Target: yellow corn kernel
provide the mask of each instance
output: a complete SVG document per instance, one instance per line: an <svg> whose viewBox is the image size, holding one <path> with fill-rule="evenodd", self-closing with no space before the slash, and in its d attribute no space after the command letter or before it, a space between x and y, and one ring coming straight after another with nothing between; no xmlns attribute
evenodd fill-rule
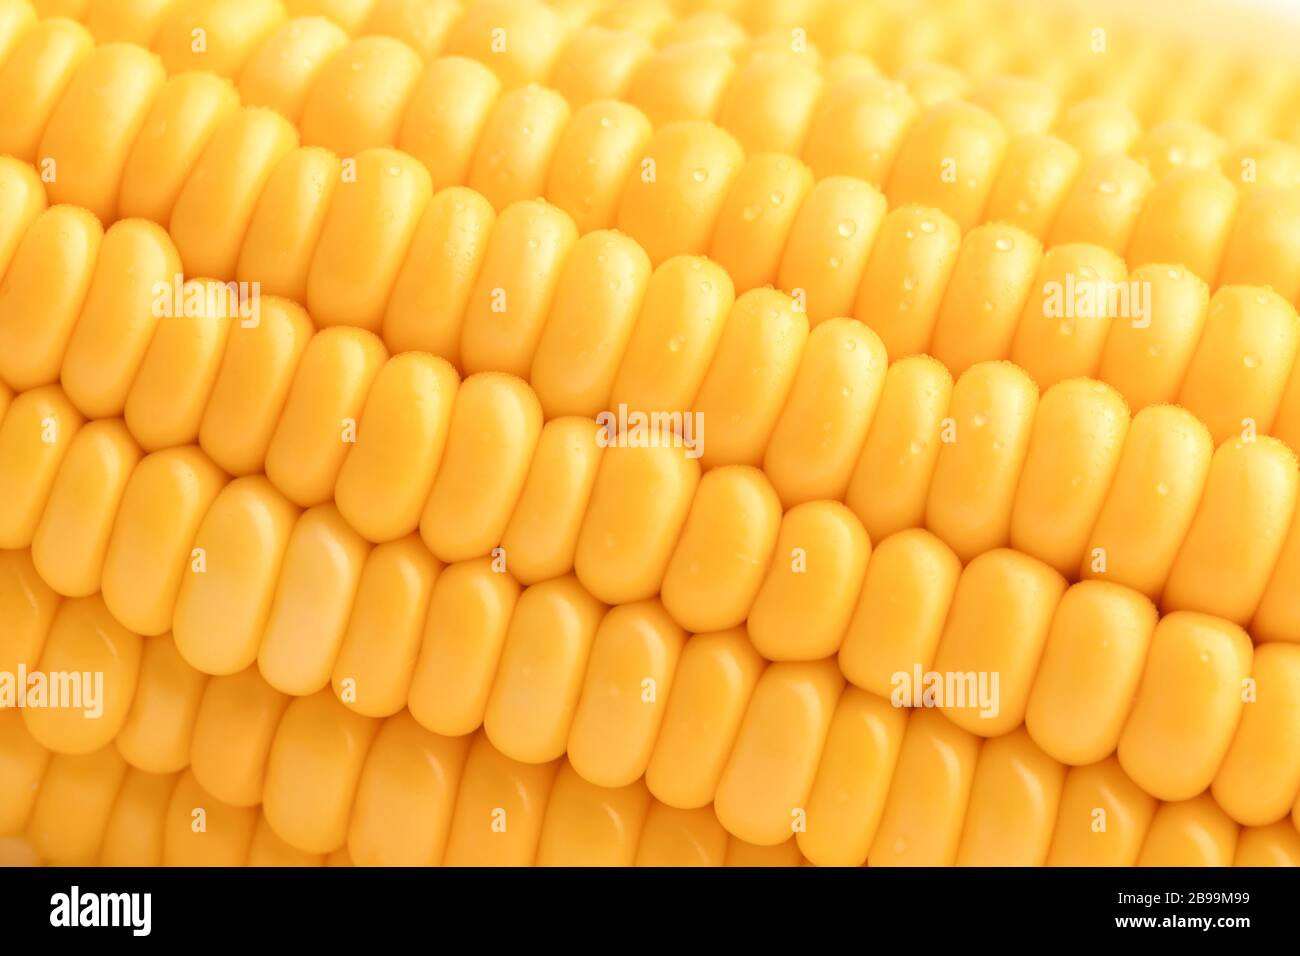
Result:
<svg viewBox="0 0 1300 956"><path fill-rule="evenodd" d="M61 596L47 585L38 572L28 550L0 550L0 619L6 622L5 630L0 633L0 672L16 673L21 666L30 671L35 669L56 612L61 602Z"/></svg>
<svg viewBox="0 0 1300 956"><path fill-rule="evenodd" d="M1262 436L1256 440L1233 439L1220 446L1211 462L1204 495L1170 572L1161 605L1164 611L1192 610L1213 614L1244 626L1255 613L1283 547L1296 507L1299 478L1294 453L1275 439Z"/></svg>
<svg viewBox="0 0 1300 956"><path fill-rule="evenodd" d="M1034 284L1045 263L1041 246L1036 239L1016 227L1001 223L989 223L972 229L964 239L935 320L930 350L957 378L976 363L1005 358L1011 354L1022 320L1037 299L1033 292L1042 286Z"/></svg>
<svg viewBox="0 0 1300 956"><path fill-rule="evenodd" d="M686 636L657 599L613 608L601 621L594 637L582 689L569 731L568 755L574 769L586 780L602 787L623 787L642 777L651 758Z"/></svg>
<svg viewBox="0 0 1300 956"><path fill-rule="evenodd" d="M1202 278L1217 276L1239 200L1237 189L1215 168L1201 169L1184 167L1172 171L1153 188L1144 205L1127 247L1126 260L1134 268L1151 263L1180 263Z"/></svg>
<svg viewBox="0 0 1300 956"><path fill-rule="evenodd" d="M258 659L258 646L271 613L276 584L300 511L260 475L236 479L219 492L192 538L193 547L187 560L181 562L173 622L174 637L181 654L193 666L208 674L233 675Z"/></svg>
<svg viewBox="0 0 1300 956"><path fill-rule="evenodd" d="M91 54L95 41L85 27L68 19L57 18L39 22L26 32L0 70L0 151L30 164L37 160L37 150L45 125L77 68Z"/></svg>
<svg viewBox="0 0 1300 956"><path fill-rule="evenodd" d="M1300 685L1300 646L1278 643L1264 643L1256 647L1252 662L1250 692L1231 745L1215 776L1212 789L1216 803L1236 821L1251 826L1260 826L1285 818L1300 789L1300 716L1295 703Z"/></svg>
<svg viewBox="0 0 1300 956"><path fill-rule="evenodd" d="M722 866L727 852L728 835L711 808L679 809L653 800L645 817L638 844L635 865L651 867Z"/></svg>
<svg viewBox="0 0 1300 956"><path fill-rule="evenodd" d="M470 739L432 735L404 712L385 720L373 740L357 785L355 801L351 807L347 843L350 856L359 866L428 866L441 864L445 850L458 786Z"/></svg>
<svg viewBox="0 0 1300 956"><path fill-rule="evenodd" d="M507 90L531 82L546 82L569 34L568 25L559 14L538 0L485 0L472 6L448 37L446 52L452 55L469 57L490 66Z"/></svg>
<svg viewBox="0 0 1300 956"><path fill-rule="evenodd" d="M817 769L844 681L832 659L814 662L782 662L768 667L757 683L734 746L718 784L715 805L718 818L731 833L748 842L766 846L782 843L806 824L807 802L815 781Z"/></svg>
<svg viewBox="0 0 1300 956"><path fill-rule="evenodd" d="M985 220L991 222L1005 221L1042 241L1047 239L1070 190L1075 183L1081 164L1080 154L1072 145L1054 136L1032 133L1014 138L1010 143L985 213Z"/></svg>
<svg viewBox="0 0 1300 956"><path fill-rule="evenodd" d="M1220 285L1239 284L1269 287L1287 301L1300 302L1300 188L1293 187L1285 189L1263 189L1244 198L1238 210L1221 265L1218 280ZM1300 172L1295 176L1300 183Z"/></svg>
<svg viewBox="0 0 1300 956"><path fill-rule="evenodd" d="M434 584L443 567L414 534L398 540L379 545L370 552L363 566L343 639L333 668L332 683L336 694L344 704L369 717L387 717L405 707Z"/></svg>
<svg viewBox="0 0 1300 956"><path fill-rule="evenodd" d="M844 499L861 521L872 540L879 541L903 529L924 524L927 497L940 452L939 434L949 406L953 383L947 368L928 356L912 356L893 363L888 370L879 404Z"/></svg>
<svg viewBox="0 0 1300 956"><path fill-rule="evenodd" d="M505 93L498 101L482 132L469 173L468 186L485 197L496 208L503 208L512 203L536 197L544 192L555 152L570 120L570 107L561 95L552 90L530 85Z"/></svg>
<svg viewBox="0 0 1300 956"><path fill-rule="evenodd" d="M252 321L241 317L234 291L214 280L190 280L178 289L169 290L165 301L156 302L163 313L127 397L124 410L126 423L143 448L151 452L197 441L206 405L216 382L232 324Z"/></svg>
<svg viewBox="0 0 1300 956"><path fill-rule="evenodd" d="M239 96L247 105L275 109L298 127L309 97L324 69L349 43L349 35L337 25L322 17L294 17L272 32L258 45L238 74Z"/></svg>
<svg viewBox="0 0 1300 956"><path fill-rule="evenodd" d="M342 644L362 570L370 550L369 544L347 524L335 505L329 504L306 510L295 524L283 552L274 596L257 651L258 667L268 682L282 692L298 697L313 693L327 686Z"/></svg>
<svg viewBox="0 0 1300 956"><path fill-rule="evenodd" d="M278 0L198 0L177 6L163 22L153 43L153 48L160 56L169 73L180 73L189 70L205 70L226 77L236 77L261 42L286 20L286 9Z"/></svg>
<svg viewBox="0 0 1300 956"><path fill-rule="evenodd" d="M902 84L870 72L845 77L840 82L830 82L810 127L803 154L817 180L833 176L850 176L883 188L906 133L918 115L918 104Z"/></svg>
<svg viewBox="0 0 1300 956"><path fill-rule="evenodd" d="M786 508L820 498L843 498L884 387L888 364L883 345L871 329L851 319L837 319L822 324L811 333L787 401L766 450L763 466Z"/></svg>
<svg viewBox="0 0 1300 956"><path fill-rule="evenodd" d="M759 592L776 540L781 518L780 501L761 470L743 466L725 466L706 473L699 486L681 536L674 551L661 587L664 605L675 620L692 632L723 630L743 624Z"/></svg>
<svg viewBox="0 0 1300 956"><path fill-rule="evenodd" d="M1057 215L1047 240L1050 247L1072 243L1085 243L1116 251L1126 250L1154 185L1150 172L1135 160L1123 155L1101 155L1085 163ZM1129 259L1130 266L1143 265ZM1180 260L1158 259L1167 262Z"/></svg>
<svg viewBox="0 0 1300 956"><path fill-rule="evenodd" d="M1065 108L1057 119L1056 133L1077 148L1086 158L1118 156L1122 157L1129 153L1142 134L1142 125L1136 116L1119 101L1105 98L1082 99Z"/></svg>
<svg viewBox="0 0 1300 956"><path fill-rule="evenodd" d="M460 361L460 336L467 303L487 249L496 214L482 196L458 186L437 193L426 206L404 262L396 277L382 323L382 337L395 353L417 349L437 355L457 366Z"/></svg>
<svg viewBox="0 0 1300 956"><path fill-rule="evenodd" d="M559 764L555 762L533 765L514 761L497 751L483 734L473 737L463 769L444 860L446 866L531 866L535 860L548 800Z"/></svg>
<svg viewBox="0 0 1300 956"><path fill-rule="evenodd" d="M419 521L420 533L435 556L446 562L462 561L489 553L500 542L527 479L529 465L541 433L543 415L534 393L524 382L507 374L481 373L467 378L457 393L446 430L446 451Z"/></svg>
<svg viewBox="0 0 1300 956"><path fill-rule="evenodd" d="M1104 578L1132 588L1158 600L1202 498L1214 448L1204 425L1183 409L1170 406L1152 406L1138 413L1133 420L1110 488L1091 534L1081 573L1085 578Z"/></svg>
<svg viewBox="0 0 1300 956"><path fill-rule="evenodd" d="M869 866L919 866L952 865L956 858L980 748L980 739L957 726L938 712L924 707L911 714L904 732L885 806L868 855Z"/></svg>
<svg viewBox="0 0 1300 956"><path fill-rule="evenodd" d="M596 416L606 406L651 279L649 260L638 244L617 233L600 231L586 235L572 246L561 270L548 314L533 356L529 381L536 390L548 418L564 415ZM575 343L582 343L581 350L575 350Z"/></svg>
<svg viewBox="0 0 1300 956"><path fill-rule="evenodd" d="M1072 575L1079 568L1098 513L1109 490L1122 453L1129 424L1128 410L1122 398L1109 386L1089 379L1072 379L1048 387L1039 404L1011 516L1010 540L1013 547L1050 565L1063 575Z"/></svg>
<svg viewBox="0 0 1300 956"><path fill-rule="evenodd" d="M207 73L193 72L172 77L162 86L126 159L118 192L119 216L138 217L162 224L168 223L189 178L199 168L198 163L217 131L224 128L239 107L239 97L230 81Z"/></svg>
<svg viewBox="0 0 1300 956"><path fill-rule="evenodd" d="M796 296L813 327L832 319L853 314L861 282L873 245L886 217L887 204L883 194L863 181L842 177L831 177L816 184L801 206L788 240L778 274L778 286Z"/></svg>
<svg viewBox="0 0 1300 956"><path fill-rule="evenodd" d="M1254 827L1243 827L1239 833L1232 865L1257 867L1262 866L1300 866L1300 832L1286 819L1266 826Z"/></svg>
<svg viewBox="0 0 1300 956"><path fill-rule="evenodd" d="M1174 402L1201 337L1208 307L1208 289L1205 282L1183 268L1148 264L1135 270L1128 277L1129 289L1149 289L1149 312L1116 317L1110 326L1096 377L1116 388L1135 413L1153 404Z"/></svg>
<svg viewBox="0 0 1300 956"><path fill-rule="evenodd" d="M950 612L934 658L933 670L948 678L953 675L961 679L953 700L944 695L943 711L955 724L972 733L988 737L1008 733L1020 724L1025 715L1033 680L1056 608L1067 587L1063 577L1043 563L1018 552L1001 549L980 555L965 568L958 582ZM914 701L920 689L912 687Z"/></svg>
<svg viewBox="0 0 1300 956"><path fill-rule="evenodd" d="M611 390L610 403L613 408L624 407L645 414L688 411L708 369L734 301L734 288L727 272L705 259L682 256L670 259L656 269L648 285L645 299Z"/></svg>
<svg viewBox="0 0 1300 956"><path fill-rule="evenodd" d="M693 403L700 422L724 423L721 433L714 427L707 442L701 442L701 465L707 469L721 464L759 465L796 377L808 335L808 322L790 297L770 289L755 289L741 295L734 304L718 342L716 352Z"/></svg>
<svg viewBox="0 0 1300 956"><path fill-rule="evenodd" d="M625 94L627 101L645 114L656 129L678 121L712 120L718 115L723 99L736 71L736 63L728 49L707 43L684 42L665 46L648 59L632 80Z"/></svg>
<svg viewBox="0 0 1300 956"><path fill-rule="evenodd" d="M962 835L955 862L959 866L1042 866L1048 855L1067 769L1039 749L1022 727L1010 733L987 741L981 749L973 780Z"/></svg>
<svg viewBox="0 0 1300 956"><path fill-rule="evenodd" d="M647 785L656 798L673 807L698 808L707 806L712 800L764 664L742 627L723 632L695 635L686 642L673 677L673 686L645 776Z"/></svg>
<svg viewBox="0 0 1300 956"><path fill-rule="evenodd" d="M294 699L286 709L275 734L267 762L263 806L268 821L278 835L295 848L316 853L328 853L346 843L349 816L368 751L380 723L355 713L340 704L331 691L325 690L313 695Z"/></svg>
<svg viewBox="0 0 1300 956"><path fill-rule="evenodd" d="M710 255L734 281L737 291L742 292L776 283L782 258L797 216L805 198L814 187L814 177L806 165L783 154L769 153L750 157L738 175L723 205L710 247Z"/></svg>
<svg viewBox="0 0 1300 956"><path fill-rule="evenodd" d="M233 806L222 801L202 787L190 769L181 775L174 788L163 821L162 850L162 866L236 867L246 865L259 815L258 810L251 806Z"/></svg>
<svg viewBox="0 0 1300 956"><path fill-rule="evenodd" d="M704 122L682 120L659 128L647 145L638 169L633 171L624 188L618 214L617 227L642 245L656 268L673 254L705 255L724 202L744 162L743 148L726 131Z"/></svg>
<svg viewBox="0 0 1300 956"><path fill-rule="evenodd" d="M1300 328L1294 307L1270 290L1235 286L1221 288L1210 300L1203 332L1183 380L1177 401L1207 425L1216 444L1236 435L1270 434L1300 343Z"/></svg>
<svg viewBox="0 0 1300 956"><path fill-rule="evenodd" d="M1087 245L1068 245L1055 247L1044 255L1034 279L1033 289L1024 306L1009 353L1011 361L1026 370L1044 390L1072 376L1096 377L1112 320L1135 311L1134 291L1121 298L1120 290L1127 290L1125 262L1107 250Z"/></svg>
<svg viewBox="0 0 1300 956"><path fill-rule="evenodd" d="M802 153L824 85L820 71L813 66L800 63L796 59L773 56L755 56L734 75L721 105L718 122L735 136L747 154L782 153L796 156Z"/></svg>
<svg viewBox="0 0 1300 956"><path fill-rule="evenodd" d="M843 505L832 501L815 501L795 506L782 518L770 564L749 612L748 630L756 648L769 660L813 661L837 654L859 596L872 544L855 515Z"/></svg>
<svg viewBox="0 0 1300 956"><path fill-rule="evenodd" d="M57 753L91 753L113 740L126 722L138 683L143 640L113 619L99 594L62 602L52 623L37 668L48 677L44 706L35 706L35 700L29 700L21 715L33 737L46 748ZM66 699L55 686L56 674L78 674L82 685L68 690Z"/></svg>
<svg viewBox="0 0 1300 956"><path fill-rule="evenodd" d="M892 210L884 219L868 260L854 307L854 316L871 327L881 338L892 361L925 352L930 348L943 297L959 255L960 231L950 218L936 209L907 205Z"/></svg>
<svg viewBox="0 0 1300 956"><path fill-rule="evenodd" d="M925 526L945 541L964 562L1007 543L1016 487L1026 457L1038 398L1037 388L1029 376L1015 366L1002 362L990 362L972 366L957 380L940 434L941 447L926 503Z"/></svg>
<svg viewBox="0 0 1300 956"><path fill-rule="evenodd" d="M305 144L325 147L342 156L353 156L370 147L394 145L397 141L405 107L423 70L423 64L416 52L400 41L384 36L366 36L352 41L324 62L307 92L298 124Z"/></svg>
<svg viewBox="0 0 1300 956"><path fill-rule="evenodd" d="M577 110L600 100L628 100L629 86L655 52L655 46L648 38L638 34L594 24L588 24L576 30L566 45L563 57L556 65L550 83Z"/></svg>
<svg viewBox="0 0 1300 956"><path fill-rule="evenodd" d="M560 768L550 794L536 856L536 866L630 866L634 864L642 831L652 799L644 783L639 780L617 788L606 788L587 781L566 761Z"/></svg>
<svg viewBox="0 0 1300 956"><path fill-rule="evenodd" d="M250 844L246 866L251 867L320 867L326 865L324 855L308 853L291 846L275 834L264 814L259 814ZM346 847L334 852L346 855Z"/></svg>
<svg viewBox="0 0 1300 956"><path fill-rule="evenodd" d="M1136 865L1162 867L1231 866L1240 829L1215 803L1208 793L1187 800L1162 804L1155 813Z"/></svg>
<svg viewBox="0 0 1300 956"><path fill-rule="evenodd" d="M894 165L886 191L891 206L913 203L939 208L952 217L963 230L968 230L980 222L1007 147L1008 133L995 117L980 107L962 101L950 101L932 106L922 113L905 138Z"/></svg>
<svg viewBox="0 0 1300 956"><path fill-rule="evenodd" d="M13 549L30 547L61 467L84 420L57 385L49 385L20 394L14 398L0 426L0 548Z"/></svg>
<svg viewBox="0 0 1300 956"><path fill-rule="evenodd" d="M360 32L367 35L375 34L395 37L413 48L422 59L427 61L441 50L449 33L464 13L458 0L433 0L429 2L411 2L407 0L377 0L372 3Z"/></svg>
<svg viewBox="0 0 1300 956"><path fill-rule="evenodd" d="M357 441L342 466L335 489L335 499L343 517L367 539L377 542L395 540L416 531L444 450L459 382L456 372L446 361L423 353L397 355L383 366L372 384L358 428Z"/></svg>
<svg viewBox="0 0 1300 956"><path fill-rule="evenodd" d="M73 439L56 476L32 542L32 560L44 579L61 594L76 597L88 596L100 590L106 554L117 512L130 477L142 454L121 420L98 420L85 425Z"/></svg>
<svg viewBox="0 0 1300 956"><path fill-rule="evenodd" d="M0 286L0 376L13 390L22 391L56 382L67 347L91 284L104 232L93 214L85 210L69 206L55 206L38 215L16 248L10 268Z"/></svg>
<svg viewBox="0 0 1300 956"><path fill-rule="evenodd" d="M650 124L642 113L626 103L603 99L578 109L560 132L553 152L549 157L549 173L545 181L545 198L573 218L580 234L614 227L624 185L635 170L653 133ZM537 174L546 174L545 166Z"/></svg>
<svg viewBox="0 0 1300 956"><path fill-rule="evenodd" d="M532 364L567 256L577 240L576 227L566 214L538 199L511 204L497 219L466 311L460 341L461 364L467 373L492 370L508 372L521 378L527 375Z"/></svg>
<svg viewBox="0 0 1300 956"><path fill-rule="evenodd" d="M262 471L273 434L286 402L298 365L313 334L312 323L300 306L282 299L262 297L256 323L240 321L231 328L220 367L199 427L199 444L223 470L236 477Z"/></svg>
<svg viewBox="0 0 1300 956"><path fill-rule="evenodd" d="M231 112L214 130L209 142L192 169L173 206L169 229L178 249L187 274L211 276L228 281L236 271L241 248L260 195L280 161L299 145L299 134L289 121L269 109L246 108Z"/></svg>
<svg viewBox="0 0 1300 956"><path fill-rule="evenodd" d="M162 62L154 55L138 47L112 43L97 49L79 65L47 124L36 152L44 168L53 168L56 177L47 185L51 202L76 204L85 208L105 223L117 219L118 191L131 147L146 122L147 114L163 86L165 77Z"/></svg>
<svg viewBox="0 0 1300 956"><path fill-rule="evenodd" d="M574 564L579 581L599 600L612 605L648 599L658 593L700 479L700 466L689 450L673 446L681 443L675 434L643 427L620 433L616 422L607 422L597 440L614 446L606 447L579 536Z"/></svg>
<svg viewBox="0 0 1300 956"><path fill-rule="evenodd" d="M127 770L127 765L114 746L108 745L92 753L77 755L54 754L49 761L23 834L42 860L54 866L90 866L95 862L119 790Z"/></svg>
<svg viewBox="0 0 1300 956"><path fill-rule="evenodd" d="M193 772L199 784L224 802L238 806L253 806L262 801L267 761L278 726L290 699L267 684L254 665L235 675L214 677L207 683L195 720L190 753Z"/></svg>
<svg viewBox="0 0 1300 956"><path fill-rule="evenodd" d="M189 766L191 743L195 722L208 677L189 666L180 655L170 634L143 639L139 675L136 691L127 718L116 738L117 747L125 759L134 767L152 774L170 774Z"/></svg>
<svg viewBox="0 0 1300 956"><path fill-rule="evenodd" d="M513 574L522 584L529 585L563 575L572 570L581 526L594 485L602 452L598 439L600 427L586 418L563 418L550 421L542 428L523 488L501 538L501 556Z"/></svg>
<svg viewBox="0 0 1300 956"><path fill-rule="evenodd" d="M853 686L842 693L834 714L808 802L807 828L796 833L797 845L810 862L820 866L860 866L865 863L883 811L907 722L907 712Z"/></svg>
<svg viewBox="0 0 1300 956"><path fill-rule="evenodd" d="M332 499L338 474L357 435L357 423L372 383L389 354L377 336L359 329L332 328L312 336L305 349L267 451L265 474L292 502L304 507L323 503Z"/></svg>
<svg viewBox="0 0 1300 956"><path fill-rule="evenodd" d="M497 570L494 559L482 558L450 565L438 577L433 589L423 640L411 685L408 703L412 714L427 730L447 736L457 736L473 732L482 723L510 621L521 588L510 574Z"/></svg>
<svg viewBox="0 0 1300 956"><path fill-rule="evenodd" d="M862 590L839 652L838 663L847 680L879 697L889 697L897 687L896 674L911 675L918 665L923 673L930 669L961 572L961 564L949 548L930 532L918 528L905 530L881 540L868 562Z"/></svg>
<svg viewBox="0 0 1300 956"><path fill-rule="evenodd" d="M94 272L79 316L63 351L60 380L70 399L90 418L112 418L122 416L132 385L142 366L162 313L156 307L160 285L170 290L181 271L180 258L166 231L155 224L138 220L119 221L105 233L96 258Z"/></svg>
<svg viewBox="0 0 1300 956"><path fill-rule="evenodd" d="M1102 762L1071 768L1066 776L1060 799L1060 807L1047 860L1048 866L1134 866L1137 860L1157 806L1157 801L1127 777L1115 757L1111 755Z"/></svg>
<svg viewBox="0 0 1300 956"><path fill-rule="evenodd" d="M1007 75L988 79L971 92L970 102L987 110L999 120L1013 136L1025 136L1045 133L1052 128L1061 105L1056 93L1045 83L1024 77Z"/></svg>
<svg viewBox="0 0 1300 956"><path fill-rule="evenodd" d="M1132 154L1138 161L1144 163L1158 182L1173 170L1181 168L1209 168L1216 167L1225 148L1224 142L1213 132L1197 123L1186 120L1173 119L1151 127L1133 149Z"/></svg>
<svg viewBox="0 0 1300 956"><path fill-rule="evenodd" d="M319 326L348 325L379 332L390 294L432 192L429 175L414 159L393 149L381 148L359 152L351 167L345 166L326 215L320 239L312 258L307 287L307 307Z"/></svg>
<svg viewBox="0 0 1300 956"><path fill-rule="evenodd" d="M1126 773L1146 791L1165 801L1186 800L1208 787L1229 748L1243 708L1244 682L1250 673L1252 648L1246 633L1230 623L1192 612L1177 612L1162 619L1155 629L1144 673L1118 744L1118 757Z"/></svg>
<svg viewBox="0 0 1300 956"><path fill-rule="evenodd" d="M241 283L259 282L264 293L287 298L300 303L306 302L311 262L322 232L329 207L341 178L341 160L325 150L312 147L301 147L286 154L271 172L252 212L236 263L236 276Z"/></svg>
<svg viewBox="0 0 1300 956"><path fill-rule="evenodd" d="M157 867L162 866L165 822L173 791L179 780L179 775L174 773L158 774L146 772L132 767L126 773L105 828L96 864L102 867Z"/></svg>
<svg viewBox="0 0 1300 956"><path fill-rule="evenodd" d="M41 781L51 758L50 753L31 736L18 708L0 708L0 775L0 833L9 834L21 833L39 797Z"/></svg>
<svg viewBox="0 0 1300 956"><path fill-rule="evenodd" d="M1074 765L1091 764L1113 754L1138 687L1157 619L1156 607L1141 594L1108 582L1084 581L1067 590L1055 612L1025 714L1026 728L1036 744L1057 760Z"/></svg>
<svg viewBox="0 0 1300 956"><path fill-rule="evenodd" d="M46 208L45 190L37 173L30 165L5 156L0 156L0 280L5 277L9 266L29 227Z"/></svg>
<svg viewBox="0 0 1300 956"><path fill-rule="evenodd" d="M501 93L501 83L489 68L482 63L459 56L439 57L429 64L411 92L397 139L398 147L421 162L429 172L435 190L467 183L475 150Z"/></svg>
<svg viewBox="0 0 1300 956"><path fill-rule="evenodd" d="M583 680L598 626L607 609L584 590L571 574L529 587L521 594L511 617L484 717L484 731L494 747L508 757L528 763L543 763L563 757L583 688Z"/></svg>

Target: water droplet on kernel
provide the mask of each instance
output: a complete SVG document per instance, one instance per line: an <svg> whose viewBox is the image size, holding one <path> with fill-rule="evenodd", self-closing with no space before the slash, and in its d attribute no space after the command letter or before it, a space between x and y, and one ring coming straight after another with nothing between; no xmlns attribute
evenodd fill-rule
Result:
<svg viewBox="0 0 1300 956"><path fill-rule="evenodd" d="M529 239L528 244L529 248L534 249L539 249L541 243L539 237L533 237Z"/></svg>
<svg viewBox="0 0 1300 956"><path fill-rule="evenodd" d="M853 236L856 232L857 227L855 221L845 219L838 224L837 230L840 236L847 238Z"/></svg>
<svg viewBox="0 0 1300 956"><path fill-rule="evenodd" d="M1097 188L1102 194L1113 195L1118 192L1118 185L1111 181L1104 180L1099 183Z"/></svg>
<svg viewBox="0 0 1300 956"><path fill-rule="evenodd" d="M1014 247L1014 241L1009 237L1001 237L995 241L995 246L998 251L1006 252L1011 251Z"/></svg>
<svg viewBox="0 0 1300 956"><path fill-rule="evenodd" d="M918 281L912 276L904 277L903 284L903 289L910 291L915 290Z"/></svg>
<svg viewBox="0 0 1300 956"><path fill-rule="evenodd" d="M983 413L976 413L972 420L975 427L984 427L988 422L988 417Z"/></svg>
<svg viewBox="0 0 1300 956"><path fill-rule="evenodd" d="M830 268L835 269L839 269L842 263L840 258L836 256L831 256L828 261Z"/></svg>
<svg viewBox="0 0 1300 956"><path fill-rule="evenodd" d="M706 280L701 282L700 287L700 291L704 293L710 293L713 289L713 284L709 281Z"/></svg>
<svg viewBox="0 0 1300 956"><path fill-rule="evenodd" d="M742 214L745 221L751 222L757 219L762 213L761 207L757 205L752 205L745 207Z"/></svg>
<svg viewBox="0 0 1300 956"><path fill-rule="evenodd" d="M919 455L926 449L926 443L919 439L914 439L909 446L909 450L912 455Z"/></svg>
<svg viewBox="0 0 1300 956"><path fill-rule="evenodd" d="M1159 482L1156 487L1156 493L1160 496L1167 496L1170 492L1170 488L1168 484L1164 482Z"/></svg>
<svg viewBox="0 0 1300 956"><path fill-rule="evenodd" d="M770 202L774 205L780 205L783 201L784 197L782 193L774 190L769 196Z"/></svg>
<svg viewBox="0 0 1300 956"><path fill-rule="evenodd" d="M1245 367L1249 369L1255 369L1259 367L1261 363L1261 359L1259 355L1254 353L1247 353L1242 357L1242 362Z"/></svg>
<svg viewBox="0 0 1300 956"><path fill-rule="evenodd" d="M922 220L919 226L922 232L929 234L934 233L937 229L936 223L930 220Z"/></svg>
<svg viewBox="0 0 1300 956"><path fill-rule="evenodd" d="M708 178L708 171L703 168L698 168L693 171L692 177L696 183L704 183Z"/></svg>
<svg viewBox="0 0 1300 956"><path fill-rule="evenodd" d="M679 334L669 340L668 347L671 352L676 353L681 351L685 344L685 336Z"/></svg>

